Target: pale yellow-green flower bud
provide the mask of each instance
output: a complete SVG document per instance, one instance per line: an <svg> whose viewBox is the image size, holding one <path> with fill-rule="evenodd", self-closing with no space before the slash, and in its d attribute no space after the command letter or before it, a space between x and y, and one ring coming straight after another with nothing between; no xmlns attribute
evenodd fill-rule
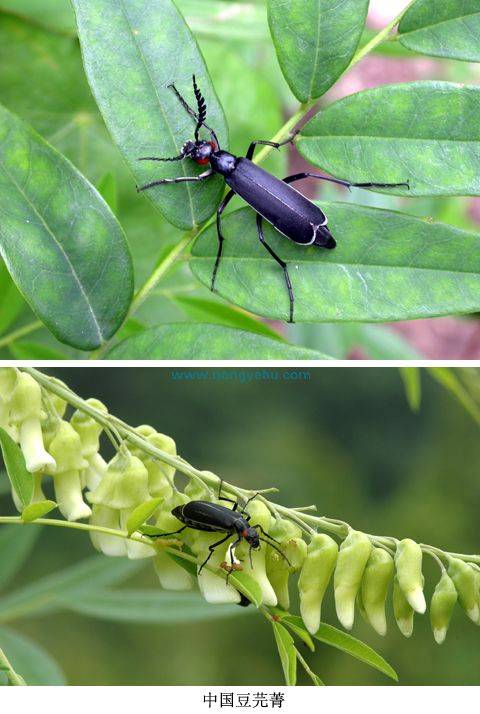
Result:
<svg viewBox="0 0 480 714"><path fill-rule="evenodd" d="M188 591L193 588L194 580L192 576L169 556L166 552L159 550L153 560L154 568L158 576L161 587L166 590L179 591Z"/></svg>
<svg viewBox="0 0 480 714"><path fill-rule="evenodd" d="M341 545L335 570L334 578L335 603L337 615L342 625L347 629L351 629L354 622L355 601L361 584L362 578L372 547L370 540L365 534L351 529L348 535Z"/></svg>
<svg viewBox="0 0 480 714"><path fill-rule="evenodd" d="M202 568L198 575L198 584L201 592L206 601L213 604L228 603L239 603L241 598L239 593L230 583L226 584L226 573L219 575L209 569L220 571L220 565L224 562L230 564L229 544L226 542L215 549L206 566ZM200 567L210 553L209 547L220 540L221 534L217 533L196 532L192 532L193 536L190 547L196 556Z"/></svg>
<svg viewBox="0 0 480 714"><path fill-rule="evenodd" d="M393 595L393 603L394 615L398 626L402 634L406 637L411 637L413 632L414 616L414 611L405 596L403 591L400 587L397 574L394 578Z"/></svg>
<svg viewBox="0 0 480 714"><path fill-rule="evenodd" d="M454 583L446 571L444 571L432 597L430 608L430 621L435 640L439 644L444 642L453 612L458 596Z"/></svg>
<svg viewBox="0 0 480 714"><path fill-rule="evenodd" d="M99 532L91 531L90 536L92 543L97 550L108 556L118 557L120 556L127 557L127 546L124 538L111 535ZM92 508L92 513L89 524L116 530L121 530L120 523L120 512L116 509L98 504L94 504Z"/></svg>
<svg viewBox="0 0 480 714"><path fill-rule="evenodd" d="M71 424L80 437L83 457L87 458L99 451L99 442L100 436L103 430L103 426L87 413L77 409L72 416L71 420ZM90 406L105 414L109 412L103 403L96 399L91 398L85 401Z"/></svg>
<svg viewBox="0 0 480 714"><path fill-rule="evenodd" d="M17 380L17 370L14 368L0 368L0 426L16 441L18 441L18 429L10 423L10 399Z"/></svg>
<svg viewBox="0 0 480 714"><path fill-rule="evenodd" d="M268 606L273 606L277 605L277 597L273 588L266 574L266 560L267 544L261 541L261 547L257 550L250 549L249 545L244 539L241 544L236 548L236 554L242 561L244 571L256 581L260 586L262 593L262 603ZM249 525L252 526L260 525L265 532L269 533L272 522L272 517L268 508L265 504L257 500L252 500L248 506L248 511L251 518ZM263 537L260 531L259 536Z"/></svg>
<svg viewBox="0 0 480 714"><path fill-rule="evenodd" d="M458 594L460 604L470 619L477 624L480 622L480 609L477 597L477 592L476 571L468 563L456 558L451 558L449 564L448 572L454 584Z"/></svg>
<svg viewBox="0 0 480 714"><path fill-rule="evenodd" d="M16 382L10 400L10 422L18 428L18 436L28 471L32 473L43 470L47 468L52 471L55 469L55 460L44 448L41 426L41 421L46 417L42 409L42 397L40 385L28 374L23 372L18 372Z"/></svg>
<svg viewBox="0 0 480 714"><path fill-rule="evenodd" d="M181 528L183 524L171 512L173 509L190 501L191 499L183 493L176 491L171 496L171 497L162 503L157 513L156 526L164 532L173 532ZM178 537L183 536L188 543L189 528L185 532Z"/></svg>
<svg viewBox="0 0 480 714"><path fill-rule="evenodd" d="M399 585L412 608L418 613L423 614L426 610L426 603L423 591L422 558L422 551L419 545L413 540L407 538L398 543L395 558L395 566Z"/></svg>
<svg viewBox="0 0 480 714"><path fill-rule="evenodd" d="M389 585L393 575L394 569L394 562L392 557L383 548L373 548L368 561L363 575L361 589L361 599L367 620L379 635L385 636L387 629L385 607Z"/></svg>
<svg viewBox="0 0 480 714"><path fill-rule="evenodd" d="M307 629L311 634L315 634L319 628L321 620L321 609L324 596L336 565L338 554L338 547L335 541L329 536L325 534L315 534L308 546L306 559L303 564L298 583L300 598L300 613Z"/></svg>
<svg viewBox="0 0 480 714"><path fill-rule="evenodd" d="M150 495L148 491L148 473L142 462L130 453L118 452L109 463L105 475L97 488L88 494L87 498L92 503L96 503L120 510L134 508L150 499Z"/></svg>
<svg viewBox="0 0 480 714"><path fill-rule="evenodd" d="M270 534L278 543L278 547L288 560L284 557L271 546L267 546L266 565L267 576L276 594L279 606L285 610L289 610L290 602L288 585L289 575L299 570L306 556L307 545L303 539L301 529L288 519L280 518L274 521Z"/></svg>
<svg viewBox="0 0 480 714"><path fill-rule="evenodd" d="M83 501L80 471L86 466L86 461L82 458L80 438L69 422L61 420L58 425L55 435L51 441L49 448L51 456L55 459L56 469L48 472L53 476L56 501L62 514L69 520L73 521L89 517L92 509Z"/></svg>

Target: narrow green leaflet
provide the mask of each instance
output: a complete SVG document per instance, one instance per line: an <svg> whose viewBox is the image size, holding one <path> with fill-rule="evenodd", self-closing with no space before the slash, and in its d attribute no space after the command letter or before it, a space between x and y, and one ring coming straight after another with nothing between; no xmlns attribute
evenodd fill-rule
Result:
<svg viewBox="0 0 480 714"><path fill-rule="evenodd" d="M480 87L437 81L418 82L387 85L353 94L336 102L314 116L303 128L297 142L298 151L310 162L339 178L358 183L367 182L393 183L410 181L410 188L382 189L404 195L480 195Z"/></svg>
<svg viewBox="0 0 480 714"><path fill-rule="evenodd" d="M0 445L2 452L6 470L12 486L22 504L25 506L29 504L33 496L34 482L32 474L26 468L24 456L20 448L3 428L0 426Z"/></svg>
<svg viewBox="0 0 480 714"><path fill-rule="evenodd" d="M341 650L359 660L380 671L393 680L398 681L398 676L391 666L374 650L364 643L350 635L326 623L322 623L318 631L313 637L319 641Z"/></svg>
<svg viewBox="0 0 480 714"><path fill-rule="evenodd" d="M279 611L279 616L282 622L295 634L303 641L312 652L316 650L310 634L307 630L302 621L297 617L292 617L290 614ZM274 608L273 609L278 611L278 609Z"/></svg>
<svg viewBox="0 0 480 714"><path fill-rule="evenodd" d="M129 307L133 289L133 281L131 259L122 229L101 197L86 179L65 159L27 125L5 109L0 107L0 252L14 281L33 310L58 339L80 349L90 350L99 346L119 328Z"/></svg>
<svg viewBox="0 0 480 714"><path fill-rule="evenodd" d="M0 335L4 333L15 320L22 310L25 304L22 297L11 278L3 260L0 260Z"/></svg>
<svg viewBox="0 0 480 714"><path fill-rule="evenodd" d="M53 501L49 500L42 500L44 501L39 501L26 506L22 512L22 520L26 523L32 522L44 516L53 510L57 507L57 503Z"/></svg>
<svg viewBox="0 0 480 714"><path fill-rule="evenodd" d="M300 101L305 102L322 95L331 87L348 66L354 54L362 35L370 0L268 0L268 14L270 29L281 69L292 91Z"/></svg>
<svg viewBox="0 0 480 714"><path fill-rule="evenodd" d="M0 599L0 623L31 616L42 613L58 610L60 598L64 604L67 599L77 600L85 597L89 592L119 583L138 572L145 564L140 560L134 561L122 558L116 559L108 559L102 556L95 556L86 560L40 579L17 590ZM25 526L29 528L37 528L40 526Z"/></svg>
<svg viewBox="0 0 480 714"><path fill-rule="evenodd" d="M430 0L417 0L408 10L403 17L399 26L399 40L401 44L410 49L428 55L470 61L480 61L480 6L478 0L443 0L437 3Z"/></svg>
<svg viewBox="0 0 480 714"><path fill-rule="evenodd" d="M193 72L207 103L207 123L215 129L222 145L226 149L227 131L224 117L196 42L172 0L158 0L154 3L141 0L73 0L86 71L93 92L108 128L140 186L160 178L196 175L205 170L189 160L163 163L138 161L141 156L171 157L178 156L185 141L192 138L195 125L168 85L173 83L189 103L196 107L192 84ZM218 176L205 181L155 187L146 193L169 222L182 228L189 228L204 221L213 213L223 190L223 182Z"/></svg>
<svg viewBox="0 0 480 714"><path fill-rule="evenodd" d="M314 351L294 346L250 332L212 324L177 323L154 327L124 340L107 352L107 359L202 359L206 360L219 359L294 359L314 360L329 359L325 355Z"/></svg>
<svg viewBox="0 0 480 714"><path fill-rule="evenodd" d="M260 584L246 573L241 571L237 571L230 574L229 583L231 584L242 593L258 608L263 603L263 595Z"/></svg>
<svg viewBox="0 0 480 714"><path fill-rule="evenodd" d="M74 15L69 0L31 0L0 0L0 10L4 10L29 20L48 29L71 34L75 34L75 26Z"/></svg>
<svg viewBox="0 0 480 714"><path fill-rule="evenodd" d="M129 535L130 535L134 532L150 518L153 514L162 500L161 498L154 498L136 507L127 519L126 528Z"/></svg>
<svg viewBox="0 0 480 714"><path fill-rule="evenodd" d="M4 591L18 572L20 572L23 566L30 554L41 532L41 528L22 528L17 525L0 525L0 591Z"/></svg>
<svg viewBox="0 0 480 714"><path fill-rule="evenodd" d="M318 322L359 321L374 322L473 312L480 310L480 238L477 234L392 211L364 207L352 204L322 202L322 207L329 219L329 227L337 241L337 249L328 251L312 246L307 248L297 246L266 225L265 236L269 244L287 263L295 295L295 318L297 322ZM271 319L287 320L289 302L282 271L256 238L255 213L246 208L227 215L224 221L224 251L215 286L221 296L250 311ZM205 285L209 285L217 248L216 228L210 226L195 243L190 262L192 270Z"/></svg>
<svg viewBox="0 0 480 714"><path fill-rule="evenodd" d="M62 686L67 684L65 677L59 665L45 649L26 636L3 626L0 630L0 648L4 651L15 670L22 676L28 686Z"/></svg>
<svg viewBox="0 0 480 714"><path fill-rule="evenodd" d="M413 412L419 411L421 400L421 378L420 369L417 367L400 367L400 374L403 382L408 403Z"/></svg>
<svg viewBox="0 0 480 714"><path fill-rule="evenodd" d="M284 626L278 622L272 621L273 630L284 674L286 684L293 687L296 683L297 671L297 663L296 650L294 644L293 638Z"/></svg>
<svg viewBox="0 0 480 714"><path fill-rule="evenodd" d="M173 296L172 300L182 309L191 321L198 322L205 321L245 330L266 336L275 339L282 340L281 335L266 324L245 312L239 309L222 302L184 295Z"/></svg>
<svg viewBox="0 0 480 714"><path fill-rule="evenodd" d="M477 423L480 424L480 407L472 397L469 390L456 375L453 369L445 367L429 367L428 370L431 376L448 391L453 395Z"/></svg>
<svg viewBox="0 0 480 714"><path fill-rule="evenodd" d="M126 622L150 624L170 624L198 622L227 618L242 615L247 609L232 605L218 605L214 607L202 599L197 592L173 592L153 590L126 590L117 591L107 591L91 594L78 599L70 599L62 603L66 608L75 612L92 617L120 622Z"/></svg>

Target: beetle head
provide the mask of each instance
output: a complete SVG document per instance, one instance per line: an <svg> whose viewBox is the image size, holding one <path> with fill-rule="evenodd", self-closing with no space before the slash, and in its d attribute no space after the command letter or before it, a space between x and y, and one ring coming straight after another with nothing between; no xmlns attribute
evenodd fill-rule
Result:
<svg viewBox="0 0 480 714"><path fill-rule="evenodd" d="M190 158L198 164L201 165L205 165L209 163L211 155L217 148L213 141L197 140L199 141L187 141L184 145L182 150L183 156Z"/></svg>
<svg viewBox="0 0 480 714"><path fill-rule="evenodd" d="M260 549L260 540L258 532L256 528L250 526L245 529L242 535L250 546L251 548L256 549Z"/></svg>

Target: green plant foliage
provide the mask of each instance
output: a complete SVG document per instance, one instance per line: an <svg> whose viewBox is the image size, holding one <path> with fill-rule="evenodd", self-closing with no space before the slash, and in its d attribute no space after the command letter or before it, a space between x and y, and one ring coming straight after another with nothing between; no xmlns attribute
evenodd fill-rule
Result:
<svg viewBox="0 0 480 714"><path fill-rule="evenodd" d="M272 621L272 625L276 644L278 649L283 670L286 684L292 686L296 685L297 671L297 664L296 651L292 637L286 628L279 622Z"/></svg>
<svg viewBox="0 0 480 714"><path fill-rule="evenodd" d="M480 61L480 7L477 0L443 0L439 3L431 0L417 0L408 10L403 17L399 26L399 40L402 45L417 52L433 56L470 61Z"/></svg>
<svg viewBox="0 0 480 714"><path fill-rule="evenodd" d="M0 0L0 9L28 19L42 26L55 31L64 32L71 34L75 34L75 18L70 3L66 0L42 0L41 3L37 0Z"/></svg>
<svg viewBox="0 0 480 714"><path fill-rule="evenodd" d="M358 45L364 26L369 4L368 0L321 0L268 0L268 8L270 29L281 69L292 91L300 101L305 102L322 95L329 89L348 66Z"/></svg>
<svg viewBox="0 0 480 714"><path fill-rule="evenodd" d="M123 321L130 302L132 287L131 261L121 228L100 196L79 172L30 128L5 109L0 109L0 140L3 146L0 161L0 250L9 270L17 285L32 308L58 339L81 349L93 349L113 335Z"/></svg>
<svg viewBox="0 0 480 714"><path fill-rule="evenodd" d="M3 526L0 530L0 591L4 591L22 567L32 550L41 531L41 527L35 528L25 528L19 529L14 526Z"/></svg>
<svg viewBox="0 0 480 714"><path fill-rule="evenodd" d="M171 0L160 0L154 4L146 4L141 0L74 0L86 71L93 92L109 129L131 169L139 185L164 177L195 175L205 170L188 162L176 163L138 162L139 156L178 156L184 142L191 137L194 125L191 118L182 108L168 85L173 82L190 103L196 106L192 85L193 72L208 104L208 121L215 129L222 145L226 146L227 131L223 115L197 45L182 17ZM191 228L209 217L218 203L222 189L220 177L208 181L177 186L161 186L149 191L148 196L170 222L182 228ZM171 58L180 54L183 60L173 68ZM118 47L122 48L121 63L118 56Z"/></svg>
<svg viewBox="0 0 480 714"><path fill-rule="evenodd" d="M0 426L0 445L6 470L12 486L20 501L24 506L28 505L32 499L34 484L32 474L27 471L25 463L25 459L21 449L6 431Z"/></svg>
<svg viewBox="0 0 480 714"><path fill-rule="evenodd" d="M329 218L329 226L339 245L334 251L320 251L316 247L302 248L285 240L269 226L265 224L265 236L270 245L290 266L291 279L295 292L295 318L297 322L338 321L381 321L407 319L460 312L474 312L480 308L479 276L480 262L476 263L478 239L477 234L465 232L444 224L434 223L400 213L342 203L321 203ZM255 214L246 207L229 215L224 220L225 246L221 265L217 275L216 288L223 297L248 310L272 319L287 319L289 304L283 273L258 241L244 241L242 237L255 231ZM190 264L193 271L206 286L210 284L217 247L216 229L212 225L198 239L193 249Z"/></svg>
<svg viewBox="0 0 480 714"><path fill-rule="evenodd" d="M254 355L256 359L326 359L326 355L303 348L284 344L280 341L249 332L213 324L184 324L180 323L152 328L124 340L109 351L108 358L115 359L248 359Z"/></svg>
<svg viewBox="0 0 480 714"><path fill-rule="evenodd" d="M8 628L2 627L0 631L0 642L11 663L21 675L27 684L33 686L61 686L67 684L63 673L59 665L45 649L26 636L18 633Z"/></svg>
<svg viewBox="0 0 480 714"><path fill-rule="evenodd" d="M340 100L312 118L303 129L297 143L298 150L307 160L338 177L357 183L374 181L382 183L409 182L410 188L387 189L402 195L418 196L453 195L480 195L480 132L475 118L480 110L480 88L473 86L465 86L439 81L423 81L383 86L363 91Z"/></svg>
<svg viewBox="0 0 480 714"><path fill-rule="evenodd" d="M20 314L24 306L24 301L20 293L16 287L7 270L4 261L0 259L0 334L4 333Z"/></svg>
<svg viewBox="0 0 480 714"><path fill-rule="evenodd" d="M32 522L44 516L53 510L57 507L57 503L53 501L49 500L44 500L32 503L26 506L22 512L22 520L26 523Z"/></svg>

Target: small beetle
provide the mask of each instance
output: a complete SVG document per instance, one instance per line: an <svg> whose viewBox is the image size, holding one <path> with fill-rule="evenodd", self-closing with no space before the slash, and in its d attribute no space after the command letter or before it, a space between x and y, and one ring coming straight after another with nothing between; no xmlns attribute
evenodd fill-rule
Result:
<svg viewBox="0 0 480 714"><path fill-rule="evenodd" d="M237 194L247 202L257 213L257 228L259 240L272 257L282 268L290 302L289 322L294 322L294 293L286 263L278 256L265 240L262 224L264 218L282 234L297 244L305 246L313 245L327 249L336 248L336 241L327 227L328 220L321 209L288 184L309 177L332 182L349 188L354 187L368 188L409 187L409 182L399 183L353 183L309 172L303 172L279 179L253 163L252 159L257 145L266 145L278 148L293 141L298 129L282 142L258 140L252 142L245 157L237 157L221 149L215 131L206 124L206 103L193 74L193 86L198 108L198 113L191 108L173 84L168 85L175 93L183 107L196 122L193 141L186 141L179 155L167 158L153 157L140 157L141 161L174 161L190 158L201 166L210 164L209 169L197 176L184 176L172 179L159 179L136 189L142 191L158 185L205 180L215 173L222 175L230 189L218 207L216 220L218 240L218 250L212 275L211 288L213 292L221 258L224 238L221 223L221 216L232 197ZM202 126L210 133L210 141L199 139L199 133Z"/></svg>
<svg viewBox="0 0 480 714"><path fill-rule="evenodd" d="M220 500L228 501L234 504L233 509L207 501L195 500L174 508L171 513L185 525L178 530L171 533L158 534L148 537L165 537L175 535L189 528L201 531L226 533L226 536L209 546L209 554L199 568L198 573L200 573L211 557L216 548L233 536L237 537L230 547L230 554L231 564L226 578L234 570L233 550L244 538L249 545L250 564L252 565L251 550L259 550L261 541L267 543L274 549L291 565L285 554L277 547L273 543L280 545L273 537L266 533L260 524L253 526L249 524L251 517L245 509L250 501L259 494L256 494L248 500L243 508L239 508L237 501L219 496ZM267 541L259 535L259 531L270 540Z"/></svg>

